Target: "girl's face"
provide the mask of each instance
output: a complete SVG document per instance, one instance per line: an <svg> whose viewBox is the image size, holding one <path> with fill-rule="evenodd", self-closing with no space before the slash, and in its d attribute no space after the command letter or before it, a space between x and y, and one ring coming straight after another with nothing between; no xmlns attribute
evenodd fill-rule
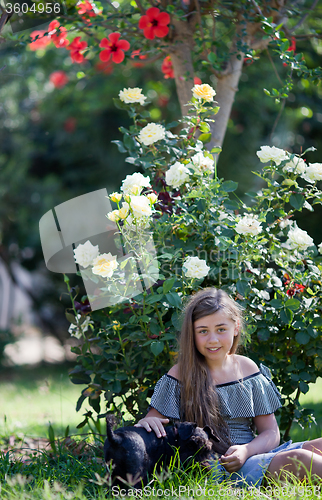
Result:
<svg viewBox="0 0 322 500"><path fill-rule="evenodd" d="M205 357L208 364L219 363L223 362L232 347L234 338L238 333L238 328L235 322L227 316L226 312L220 310L212 314L202 317L194 322L194 337L197 350Z"/></svg>

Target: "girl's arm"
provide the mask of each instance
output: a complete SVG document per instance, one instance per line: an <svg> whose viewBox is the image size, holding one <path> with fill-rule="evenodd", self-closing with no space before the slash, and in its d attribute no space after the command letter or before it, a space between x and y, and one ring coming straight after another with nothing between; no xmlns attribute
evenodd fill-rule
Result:
<svg viewBox="0 0 322 500"><path fill-rule="evenodd" d="M251 442L241 445L232 445L221 458L221 463L226 469L230 473L238 471L249 457L258 454L268 452L278 446L280 441L280 435L278 426L274 414L267 415L260 415L253 418L254 422L258 432L258 434Z"/></svg>
<svg viewBox="0 0 322 500"><path fill-rule="evenodd" d="M163 425L169 423L169 419L161 414L155 409L151 408L145 417L138 422L135 426L138 427L143 427L149 432L154 431L157 437L167 436Z"/></svg>

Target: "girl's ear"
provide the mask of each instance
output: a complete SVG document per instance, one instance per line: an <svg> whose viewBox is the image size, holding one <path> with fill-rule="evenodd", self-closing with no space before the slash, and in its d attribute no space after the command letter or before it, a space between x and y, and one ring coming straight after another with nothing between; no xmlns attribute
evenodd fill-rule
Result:
<svg viewBox="0 0 322 500"><path fill-rule="evenodd" d="M239 332L240 328L240 321L237 319L235 323L234 337L235 336L237 336Z"/></svg>

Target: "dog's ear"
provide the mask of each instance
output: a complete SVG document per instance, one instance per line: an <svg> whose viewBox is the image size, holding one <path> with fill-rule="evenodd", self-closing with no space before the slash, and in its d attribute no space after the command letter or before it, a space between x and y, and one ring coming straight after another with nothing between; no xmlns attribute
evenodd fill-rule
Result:
<svg viewBox="0 0 322 500"><path fill-rule="evenodd" d="M181 422L183 423L176 424L177 430L178 428L178 433L180 437L182 440L186 440L190 439L190 438L194 432L194 431L197 426L197 424L193 422Z"/></svg>
<svg viewBox="0 0 322 500"><path fill-rule="evenodd" d="M217 442L220 442L220 440L217 435L214 434L212 429L208 426L208 425L203 428L203 429L207 434L209 438Z"/></svg>
<svg viewBox="0 0 322 500"><path fill-rule="evenodd" d="M106 423L107 439L110 443L111 444L119 446L122 442L122 437L118 434L113 432L112 428L113 428L114 423L114 419L112 418L107 417L106 419Z"/></svg>

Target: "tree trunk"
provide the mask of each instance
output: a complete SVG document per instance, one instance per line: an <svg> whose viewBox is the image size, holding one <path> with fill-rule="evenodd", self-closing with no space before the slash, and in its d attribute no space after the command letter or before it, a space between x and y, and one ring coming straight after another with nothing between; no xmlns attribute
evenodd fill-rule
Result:
<svg viewBox="0 0 322 500"><path fill-rule="evenodd" d="M191 54L193 49L193 44L194 22L191 16L190 22L177 20L174 21L175 32L169 50L174 71L177 94L181 109L182 116L187 115L188 111L187 102L191 100L192 96L191 90L194 85L194 72Z"/></svg>
<svg viewBox="0 0 322 500"><path fill-rule="evenodd" d="M210 127L212 135L211 142L207 144L207 149L210 149L216 146L222 147L232 107L238 87L239 80L242 72L243 62L244 59L243 54L239 54L240 59L238 59L237 54L230 57L229 64L229 72L223 76L219 77L216 89L216 95L215 99L220 107L218 114L214 117L215 122L211 123Z"/></svg>

